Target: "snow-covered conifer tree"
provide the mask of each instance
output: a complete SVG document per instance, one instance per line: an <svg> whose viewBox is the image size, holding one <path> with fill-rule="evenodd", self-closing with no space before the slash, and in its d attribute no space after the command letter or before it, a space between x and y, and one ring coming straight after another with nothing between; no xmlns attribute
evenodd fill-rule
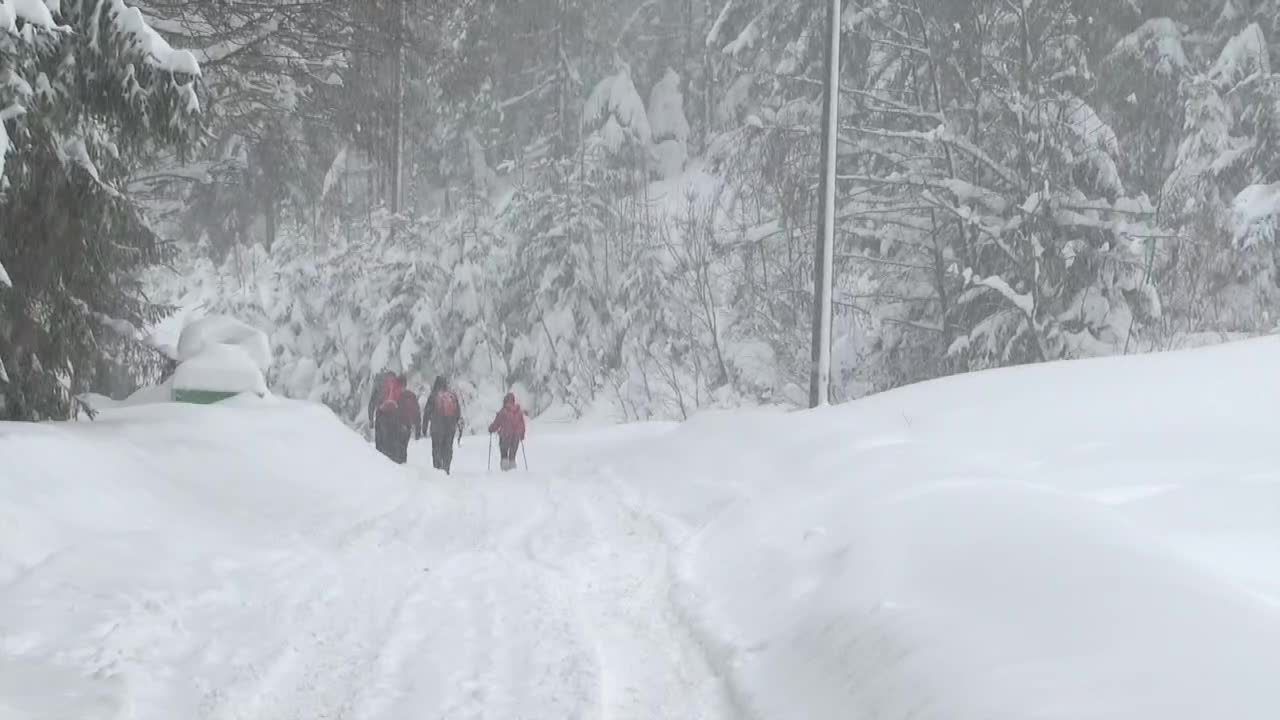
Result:
<svg viewBox="0 0 1280 720"><path fill-rule="evenodd" d="M0 150L4 158L0 194L0 261L7 269L12 283L0 289L0 350L9 380L1 389L0 416L13 418L66 417L72 393L89 389L103 358L137 362L147 352L139 345L140 330L164 311L143 293L133 273L166 257L168 251L144 221L122 182L137 164L160 146L182 146L192 136L199 107L195 86L200 70L192 53L173 49L146 23L139 11L120 0L68 0L0 4L0 104L3 121Z"/></svg>

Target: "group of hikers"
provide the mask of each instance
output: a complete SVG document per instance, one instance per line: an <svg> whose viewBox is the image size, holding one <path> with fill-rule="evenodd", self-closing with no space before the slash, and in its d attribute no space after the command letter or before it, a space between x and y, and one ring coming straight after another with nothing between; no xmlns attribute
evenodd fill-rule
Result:
<svg viewBox="0 0 1280 720"><path fill-rule="evenodd" d="M386 371L375 378L369 405L369 421L373 425L375 447L394 462L402 464L407 463L408 442L427 436L431 439L433 467L451 473L454 443L460 444L464 427L461 401L444 376L436 376L425 404L420 405L417 395L409 389L406 375ZM494 420L489 427L489 433L498 435L502 471L515 470L517 454L526 432L524 414L513 393L508 393Z"/></svg>

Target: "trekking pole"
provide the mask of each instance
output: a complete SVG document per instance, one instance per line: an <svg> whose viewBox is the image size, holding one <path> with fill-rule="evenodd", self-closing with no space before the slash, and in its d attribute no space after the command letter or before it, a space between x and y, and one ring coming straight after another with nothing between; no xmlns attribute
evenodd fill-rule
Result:
<svg viewBox="0 0 1280 720"><path fill-rule="evenodd" d="M493 437L491 433L489 436L489 440L487 456L487 471L491 472L492 467L491 463L492 453L492 443Z"/></svg>
<svg viewBox="0 0 1280 720"><path fill-rule="evenodd" d="M528 472L527 452L526 447L526 443L521 442L521 450L524 461L526 472Z"/></svg>

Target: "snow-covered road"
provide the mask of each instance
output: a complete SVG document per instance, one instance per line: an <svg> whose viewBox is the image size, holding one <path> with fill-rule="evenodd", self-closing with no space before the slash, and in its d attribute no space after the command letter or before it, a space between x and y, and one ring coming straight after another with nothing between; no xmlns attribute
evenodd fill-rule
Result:
<svg viewBox="0 0 1280 720"><path fill-rule="evenodd" d="M0 576L0 718L288 718L735 718L714 666L672 603L672 550L653 520L626 502L618 484L594 468L591 443L550 439L537 457L546 471L486 474L482 445L472 438L460 452L453 478L430 471L427 442L412 447L410 467L397 468L343 440L381 475L358 503L337 502L332 512L270 526L290 513L287 498L222 497L226 516L262 514L233 529L186 524L181 531L149 513L174 513L167 492L193 490L188 471L177 473L130 497L102 498L120 528L94 528L83 541L21 533L23 522L11 529L10 546L43 555L40 540L51 540L52 553ZM52 431L13 426L0 439L29 448L68 442L84 456L137 436L142 413L113 430L109 424ZM35 520L18 511L61 510L72 496L55 486L17 494L14 520ZM315 512L306 494L297 495L297 509ZM171 408L179 417L200 417L200 409ZM100 541L109 535L120 545L114 550ZM332 493L332 483L322 482L314 490ZM123 482L139 468L120 468ZM213 477L203 489L221 493Z"/></svg>
<svg viewBox="0 0 1280 720"><path fill-rule="evenodd" d="M315 644L305 653L317 666L314 672L293 673L276 696L285 703L260 717L294 717L292 708L304 710L298 717L407 718L729 718L723 688L704 653L671 603L671 552L651 519L627 506L612 483L585 473L573 477L553 472L488 477L463 471L448 480L426 486L389 515L362 529L342 555L357 596L330 604L316 618ZM310 695L313 677L321 677L334 695L326 698ZM354 660L363 669L335 677L330 668ZM346 625L348 618L364 616L373 622L364 627ZM297 697L315 697L314 707L297 708Z"/></svg>
<svg viewBox="0 0 1280 720"><path fill-rule="evenodd" d="M528 452L533 471L488 473L483 437L465 440L450 478L429 469L426 443L412 446L410 467L391 465L323 408L285 401L233 401L208 408L162 403L110 411L91 424L0 425L0 719L346 719L730 718L734 720L1020 720L1031 717L1082 720L1274 720L1280 713L1273 674L1280 661L1280 449L1273 440L1280 397L1280 340L1274 338L1196 352L1044 366L951 378L816 412L743 411L701 414L685 424L558 429L535 424Z"/></svg>

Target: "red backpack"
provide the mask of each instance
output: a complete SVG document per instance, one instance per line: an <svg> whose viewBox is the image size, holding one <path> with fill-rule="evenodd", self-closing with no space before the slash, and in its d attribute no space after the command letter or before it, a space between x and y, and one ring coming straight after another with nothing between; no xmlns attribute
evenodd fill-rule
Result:
<svg viewBox="0 0 1280 720"><path fill-rule="evenodd" d="M383 390L383 398L379 408L382 412L392 412L398 409L401 395L404 391L404 387L394 375L385 380Z"/></svg>
<svg viewBox="0 0 1280 720"><path fill-rule="evenodd" d="M435 411L437 416L445 418L457 418L459 415L459 402L457 397L451 390L442 390L437 395L435 401Z"/></svg>

